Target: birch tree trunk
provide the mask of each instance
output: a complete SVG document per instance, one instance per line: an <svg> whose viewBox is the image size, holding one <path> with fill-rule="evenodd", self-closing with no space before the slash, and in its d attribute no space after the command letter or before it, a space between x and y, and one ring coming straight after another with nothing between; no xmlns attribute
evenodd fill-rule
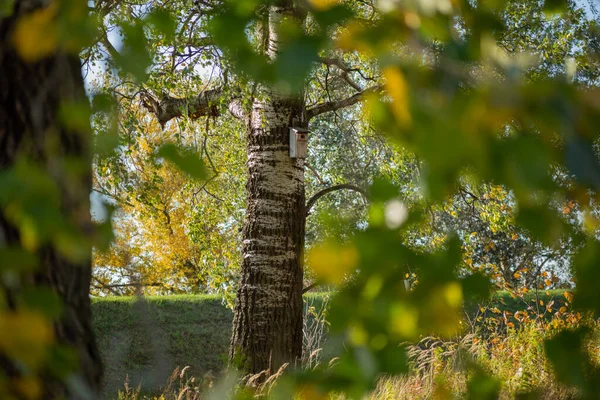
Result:
<svg viewBox="0 0 600 400"><path fill-rule="evenodd" d="M302 349L303 303L302 297L303 281L302 253L304 245L305 223L304 160L289 158L289 127L306 125L305 118L306 113L302 97L285 97L272 88L262 87L254 100L248 124L247 139L248 162L247 207L242 236L243 241L241 275L234 315L230 357L235 362L242 362L245 371L254 374L266 371L267 375L274 373L285 363L293 363L301 357ZM296 18L292 1L284 1L279 6L270 6L266 53L272 60L278 56L278 26L284 18Z"/></svg>
<svg viewBox="0 0 600 400"><path fill-rule="evenodd" d="M77 102L87 104L81 73L81 64L77 55L68 55L58 51L35 61L25 62L13 46L12 33L19 18L43 7L43 2L16 0L11 15L0 19L0 170L9 169L22 158L34 163L49 174L60 192L61 217L80 227L80 235L90 231L91 225L89 196L91 192L91 133L89 129L80 130L67 128L57 120L61 104ZM54 324L56 341L75 350L78 365L74 375L70 376L71 384L67 384L64 379L48 374L44 377L42 398L83 398L80 390L74 390L73 384L86 387L92 392L99 393L102 370L100 358L92 329L89 289L91 276L91 259L76 263L67 259L51 245L44 245L35 252L39 262L38 268L19 283L13 282L9 287L0 281L0 295L4 304L15 309L15 299L24 286L50 287L62 300L64 308L62 315ZM20 232L7 210L2 210L0 217L0 247L22 246ZM12 362L0 355L0 375L12 377L20 371Z"/></svg>
<svg viewBox="0 0 600 400"><path fill-rule="evenodd" d="M242 252L241 279L234 312L233 331L229 356L234 365L241 365L245 371L254 374L265 371L267 375L274 373L285 363L293 363L301 358L302 348L303 306L302 300L303 282L303 254L306 214L304 186L304 160L289 158L289 127L307 128L310 119L322 114L358 104L368 94L381 92L382 88L379 84L363 89L347 75L354 70L340 58L322 58L318 62L335 66L343 72L343 79L357 92L346 98L326 101L307 108L303 94L288 96L273 87L258 85L253 92L254 97L247 102L219 88L206 90L189 98L177 98L165 93L158 97L148 92L142 93L143 104L163 126L172 119L186 115L193 120L203 116L219 116L221 112L215 103L226 102L231 115L246 122L247 132L248 174L246 215L242 232ZM270 1L267 18L261 16L254 39L272 62L277 59L280 49L279 30L284 21L296 23L303 29L307 11L292 0ZM249 102L252 107L251 111L244 108Z"/></svg>

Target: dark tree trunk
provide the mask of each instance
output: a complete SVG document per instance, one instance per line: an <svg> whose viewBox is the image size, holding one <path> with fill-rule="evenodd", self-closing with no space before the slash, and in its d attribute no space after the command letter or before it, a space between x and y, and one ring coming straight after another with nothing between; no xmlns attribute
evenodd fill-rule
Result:
<svg viewBox="0 0 600 400"><path fill-rule="evenodd" d="M87 105L87 99L84 92L80 61L76 54L66 54L58 51L34 62L25 62L13 47L12 32L18 19L48 3L39 1L15 0L12 15L0 19L0 171L7 171L18 161L24 159L34 163L49 175L55 183L59 191L61 218L79 228L79 235L87 235L91 230L89 195L91 191L91 133L89 129L75 130L67 128L57 120L61 104L77 102ZM82 394L73 388L73 382L83 383L93 393L99 391L102 373L101 363L92 328L89 290L91 275L91 263L89 255L81 262L70 261L52 246L48 244L34 250L39 262L38 268L10 286L1 281L0 294L11 309L16 309L16 299L25 287L48 287L58 294L64 305L62 316L54 322L56 342L75 349L78 360L77 370L70 378L71 385L49 374L43 376L43 398L80 398ZM9 209L3 209L0 215L0 247L21 247L22 238ZM18 370L8 359L0 356L0 375L16 376Z"/></svg>

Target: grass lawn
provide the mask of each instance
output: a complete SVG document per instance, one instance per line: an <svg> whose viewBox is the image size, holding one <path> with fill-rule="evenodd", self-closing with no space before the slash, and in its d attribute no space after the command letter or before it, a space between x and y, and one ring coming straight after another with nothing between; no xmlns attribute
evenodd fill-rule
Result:
<svg viewBox="0 0 600 400"><path fill-rule="evenodd" d="M152 391L165 384L175 368L189 366L189 374L200 378L209 372L216 376L225 364L231 331L232 311L224 306L219 297L206 295L146 296L143 302L134 297L119 297L93 298L92 306L95 329L105 368L105 398L116 398L116 391L122 388L127 376L131 387L136 387L141 384L144 390ZM488 307L511 311L523 310L541 300L546 304L554 298L553 310L564 304L563 290L554 290L547 294L542 290L537 295L531 291L524 299L515 299L505 292L499 292L494 295ZM311 294L311 305L318 307L326 293ZM465 305L466 310L471 313L479 309L474 305Z"/></svg>

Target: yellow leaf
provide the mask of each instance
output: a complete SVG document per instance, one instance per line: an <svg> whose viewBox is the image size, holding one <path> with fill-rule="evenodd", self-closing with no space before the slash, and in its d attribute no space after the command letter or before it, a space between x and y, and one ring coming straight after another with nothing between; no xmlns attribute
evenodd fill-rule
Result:
<svg viewBox="0 0 600 400"><path fill-rule="evenodd" d="M391 307L390 324L390 331L405 339L411 339L417 337L418 319L418 310L411 306L403 303L396 303Z"/></svg>
<svg viewBox="0 0 600 400"><path fill-rule="evenodd" d="M392 111L398 122L402 125L409 126L412 121L409 109L409 102L408 85L402 72L397 67L387 67L382 71L386 81L385 84L387 91L392 98Z"/></svg>
<svg viewBox="0 0 600 400"><path fill-rule="evenodd" d="M539 300L539 303L542 307L544 305L544 301L543 300Z"/></svg>
<svg viewBox="0 0 600 400"><path fill-rule="evenodd" d="M302 385L298 390L295 398L299 400L324 400L329 398L324 394L314 385Z"/></svg>
<svg viewBox="0 0 600 400"><path fill-rule="evenodd" d="M54 341L54 335L51 324L41 314L30 312L9 312L0 314L0 351L12 359L20 361L29 367L33 369L40 367L47 354L47 347Z"/></svg>
<svg viewBox="0 0 600 400"><path fill-rule="evenodd" d="M383 285L383 278L379 275L374 275L368 280L362 292L363 297L368 300L373 300L379 293Z"/></svg>
<svg viewBox="0 0 600 400"><path fill-rule="evenodd" d="M17 21L13 36L13 43L18 53L25 61L32 62L38 61L53 52L58 45L58 36L55 19L57 9L56 2L52 2L48 7L34 11L30 14L24 16Z"/></svg>
<svg viewBox="0 0 600 400"><path fill-rule="evenodd" d="M367 54L371 52L371 49L359 40L358 38L364 30L364 27L355 21L351 21L351 22L347 24L340 34L338 39L337 44L341 49L350 51L351 50L357 50Z"/></svg>
<svg viewBox="0 0 600 400"><path fill-rule="evenodd" d="M329 283L340 284L348 273L357 267L359 258L357 250L353 247L343 247L333 244L324 244L316 247L310 250L307 259L310 267L318 278Z"/></svg>
<svg viewBox="0 0 600 400"><path fill-rule="evenodd" d="M573 297L572 293L565 291L563 294L565 298L566 298L569 303L572 303L573 299Z"/></svg>
<svg viewBox="0 0 600 400"><path fill-rule="evenodd" d="M433 395L433 399L436 400L449 400L454 398L451 389L449 389L445 382L442 379L440 383L438 378Z"/></svg>
<svg viewBox="0 0 600 400"><path fill-rule="evenodd" d="M374 336L372 340L370 342L370 346L375 350L380 350L384 348L388 343L388 341L389 341L387 336L383 334L379 334Z"/></svg>
<svg viewBox="0 0 600 400"><path fill-rule="evenodd" d="M20 229L22 246L29 251L33 252L38 248L40 244L40 240L36 224L31 218L26 217L22 219L19 227Z"/></svg>
<svg viewBox="0 0 600 400"><path fill-rule="evenodd" d="M449 282L436 289L437 295L432 297L421 306L419 308L419 327L433 331L443 337L450 337L458 333L461 328L461 320L463 295L461 285L457 282Z"/></svg>
<svg viewBox="0 0 600 400"><path fill-rule="evenodd" d="M333 7L339 3L339 0L309 0L313 8L319 11L325 11Z"/></svg>
<svg viewBox="0 0 600 400"><path fill-rule="evenodd" d="M462 286L457 282L450 282L444 287L443 294L446 300L451 307L459 307L462 305L463 297Z"/></svg>
<svg viewBox="0 0 600 400"><path fill-rule="evenodd" d="M13 379L13 383L17 389L18 392L23 395L24 398L32 400L36 399L40 399L42 394L42 387L39 378L31 376L24 377Z"/></svg>
<svg viewBox="0 0 600 400"><path fill-rule="evenodd" d="M515 279L519 279L521 278L521 274L519 272L515 272L513 275L513 276Z"/></svg>
<svg viewBox="0 0 600 400"><path fill-rule="evenodd" d="M353 324L349 327L348 334L350 342L356 345L363 345L367 342L368 335L364 328L360 325L356 324Z"/></svg>

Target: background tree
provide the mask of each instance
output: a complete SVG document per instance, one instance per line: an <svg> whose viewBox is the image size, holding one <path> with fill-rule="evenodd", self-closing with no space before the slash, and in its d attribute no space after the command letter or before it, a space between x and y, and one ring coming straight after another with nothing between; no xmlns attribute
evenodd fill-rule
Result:
<svg viewBox="0 0 600 400"><path fill-rule="evenodd" d="M220 20L212 17L247 18L249 14L233 4L219 5L202 3L185 12L174 5L165 8L177 21L173 27L177 34L169 36L158 30L149 29L148 38L156 37L157 48L151 49L157 69L151 70L145 87L140 91L136 85L129 85L130 91L125 93L128 84L124 75L119 79L120 91L128 97L139 93L146 108L156 116L159 123L164 126L174 118L187 116L193 119L220 116L227 112L243 121L248 154L248 194L242 240L242 266L232 349L232 358L238 354L251 357L247 360L250 372L276 369L285 362L300 358L301 344L303 271L301 257L304 245L305 213L303 161L289 158L288 128L292 126L306 126L312 117L354 104L366 93L375 91L376 87L357 90L356 86L344 97L347 91L339 94L341 100L326 101L317 95L317 103L309 107L298 90L303 84L290 90L229 73L227 66L231 55L222 53L216 48L227 49L212 39L226 36L211 34L221 26L228 30L241 24L233 20ZM260 64L266 72L278 64L285 69L293 63L288 54L293 54L296 43L285 37L288 25L306 29L306 9L291 2L269 5L260 12L261 20L254 20L257 35L243 48L263 60ZM155 21L159 12L153 7L118 5L107 17L107 30L113 25L129 27L123 31L123 49L117 50L107 37L99 42L117 64L123 53L142 51L143 45L136 50L133 38L143 32L131 24L137 19L146 20L150 27L160 25ZM211 65L217 65L214 82L203 82L198 69ZM127 71L128 65L121 65L121 71L144 75L139 66ZM234 76L240 89L232 90ZM160 70L160 64L168 69L169 75Z"/></svg>
<svg viewBox="0 0 600 400"><path fill-rule="evenodd" d="M113 216L115 223L115 241L106 252L95 252L94 285L99 294L132 294L140 284L146 293L224 293L231 301L239 259L239 230L241 226L243 202L243 145L235 130L237 123L224 119L186 126L171 124L168 129L162 130L145 109L128 104L128 99L122 99L122 112L119 118L122 131L127 133L120 138L120 150L96 156L94 190L119 208ZM206 165L200 181L182 171L158 154L166 143L172 143L194 154L200 154ZM99 128L103 121L97 121Z"/></svg>

